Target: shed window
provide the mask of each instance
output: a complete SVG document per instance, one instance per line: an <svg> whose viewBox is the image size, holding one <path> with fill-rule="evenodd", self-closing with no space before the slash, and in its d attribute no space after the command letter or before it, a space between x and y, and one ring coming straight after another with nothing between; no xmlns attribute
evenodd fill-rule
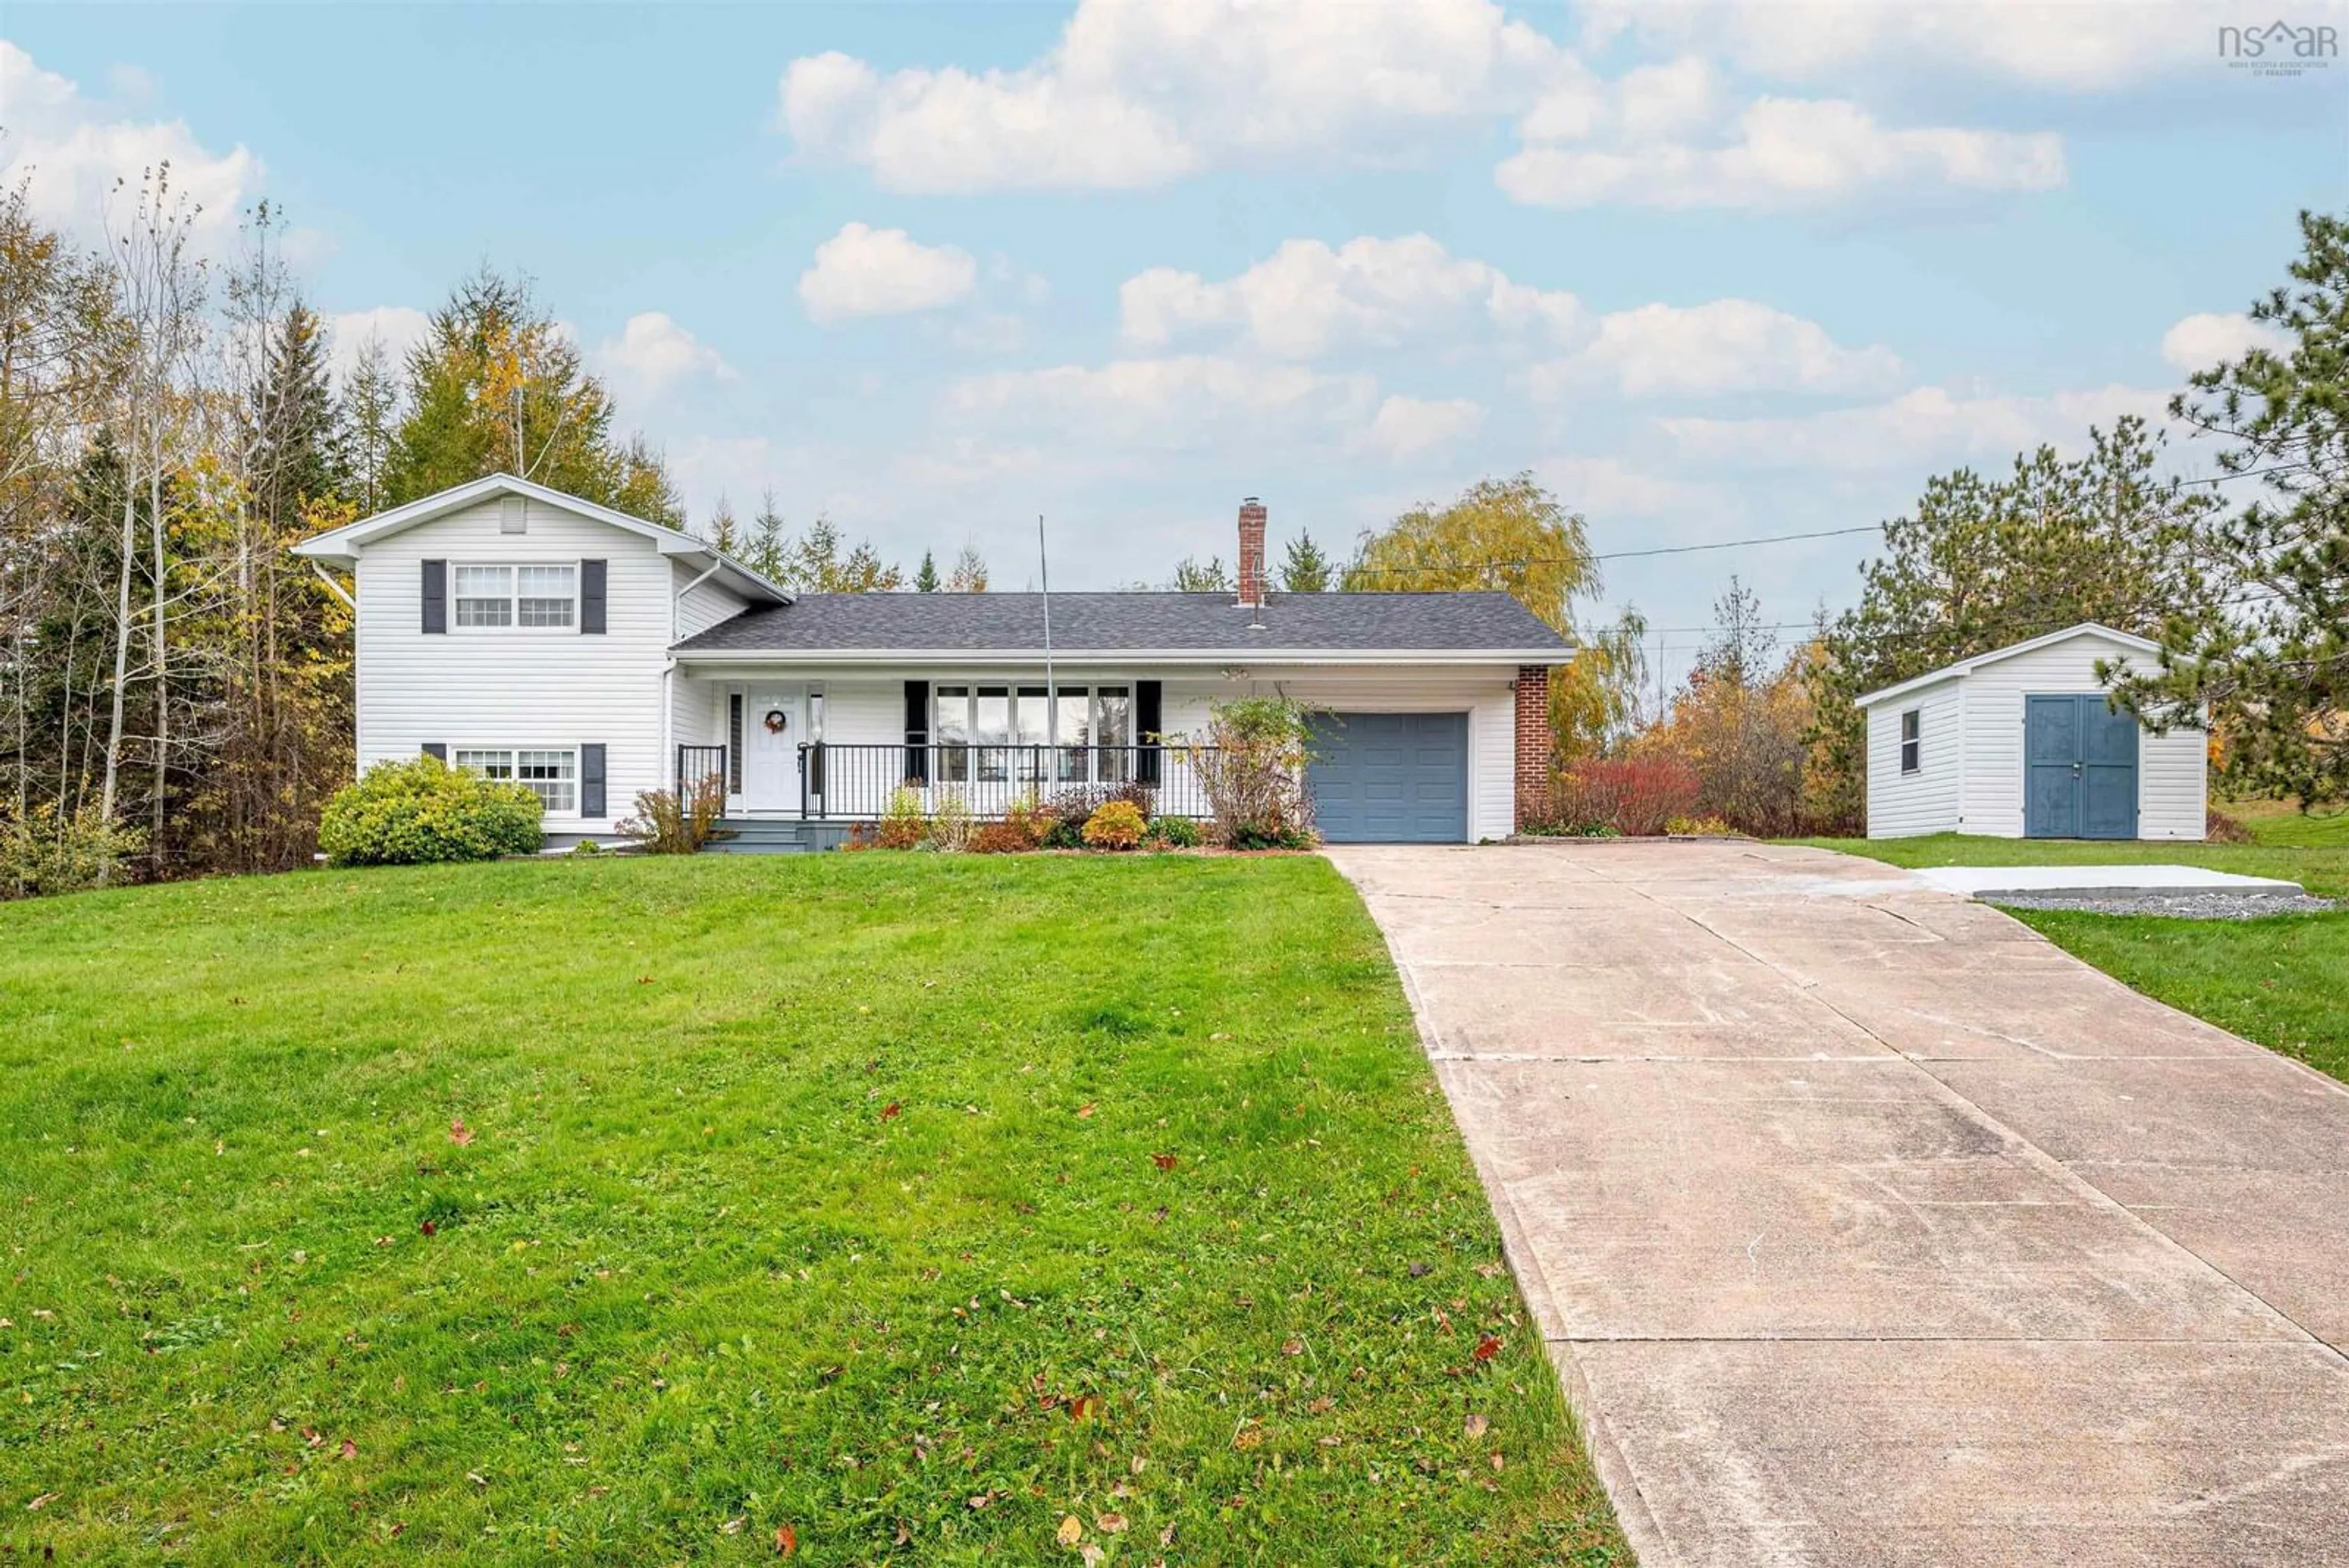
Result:
<svg viewBox="0 0 2349 1568"><path fill-rule="evenodd" d="M1900 770L1903 774L1919 773L1921 767L1921 711L1912 708L1900 713Z"/></svg>

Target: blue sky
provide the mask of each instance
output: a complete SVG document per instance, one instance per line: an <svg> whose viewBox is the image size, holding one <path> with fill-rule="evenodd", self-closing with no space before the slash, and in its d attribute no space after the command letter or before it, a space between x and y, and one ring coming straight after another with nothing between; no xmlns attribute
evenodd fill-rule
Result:
<svg viewBox="0 0 2349 1568"><path fill-rule="evenodd" d="M89 233L108 171L166 153L222 221L261 196L288 213L307 291L347 347L370 329L395 342L476 264L527 272L613 387L625 421L662 443L698 517L724 493L744 512L768 485L794 523L821 511L902 559L978 543L1004 587L1030 577L1035 514L1051 519L1056 587L1161 579L1184 554L1229 554L1237 501L1264 495L1276 545L1302 526L1331 545L1482 475L1535 469L1612 551L1863 524L1902 510L1930 473L2047 440L2076 447L2091 421L2159 409L2188 368L2249 341L2242 308L2283 276L2298 208L2349 205L2349 61L2281 78L2220 59L2219 26L2273 19L2224 4L1495 6L1478 0L1127 5L67 7L16 3L0 55L0 160L55 219ZM1734 570L1786 621L1850 599L1865 536L1613 563L1606 589L1665 628L1697 628ZM2349 23L2338 2L2288 9L2296 24Z"/></svg>

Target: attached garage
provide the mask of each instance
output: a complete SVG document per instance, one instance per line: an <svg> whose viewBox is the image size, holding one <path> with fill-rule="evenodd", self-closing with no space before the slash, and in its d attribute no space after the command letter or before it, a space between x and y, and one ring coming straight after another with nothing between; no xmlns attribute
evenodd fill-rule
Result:
<svg viewBox="0 0 2349 1568"><path fill-rule="evenodd" d="M1468 834L1468 713L1330 712L1312 720L1312 758L1306 772L1319 831L1329 843L1464 842Z"/></svg>
<svg viewBox="0 0 2349 1568"><path fill-rule="evenodd" d="M2098 664L2151 668L2158 645L2111 628L2085 624L1952 664L1858 699L1867 718L1867 832L1873 838L1948 832L2010 837L2199 840L2205 833L2207 738L2203 731L2180 728L2159 735L2113 708L2096 672Z"/></svg>

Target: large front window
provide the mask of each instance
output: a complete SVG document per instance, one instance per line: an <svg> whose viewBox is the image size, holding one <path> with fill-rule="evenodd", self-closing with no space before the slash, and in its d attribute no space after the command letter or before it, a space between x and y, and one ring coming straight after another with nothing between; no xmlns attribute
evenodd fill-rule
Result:
<svg viewBox="0 0 2349 1568"><path fill-rule="evenodd" d="M537 750L494 748L459 748L452 753L452 764L492 779L521 783L538 794L547 814L567 814L577 810L576 752L569 750Z"/></svg>
<svg viewBox="0 0 2349 1568"><path fill-rule="evenodd" d="M467 629L508 628L569 629L576 624L577 571L575 565L459 565L454 567L455 626Z"/></svg>
<svg viewBox="0 0 2349 1568"><path fill-rule="evenodd" d="M1125 782L1133 774L1132 688L1126 684L1056 686L1057 706L1047 702L1047 687L943 684L935 688L933 736L936 748L936 779L942 783L1077 784Z"/></svg>

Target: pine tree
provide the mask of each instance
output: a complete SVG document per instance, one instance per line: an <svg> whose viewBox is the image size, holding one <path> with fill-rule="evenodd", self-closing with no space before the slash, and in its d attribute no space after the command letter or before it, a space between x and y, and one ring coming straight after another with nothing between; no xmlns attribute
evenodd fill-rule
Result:
<svg viewBox="0 0 2349 1568"><path fill-rule="evenodd" d="M1281 569L1281 585L1284 590L1292 593L1318 593L1329 590L1335 576L1334 565L1320 549L1308 531L1287 545Z"/></svg>
<svg viewBox="0 0 2349 1568"><path fill-rule="evenodd" d="M2196 592L2178 599L2162 623L2159 670L2136 672L2115 683L2124 703L2158 724L2197 724L2207 705L2221 736L2224 774L2239 788L2312 805L2349 800L2349 218L2302 213L2303 254L2289 266L2292 283L2252 305L2251 318L2284 340L2195 375L2169 410L2197 431L2230 443L2218 456L2223 476L2258 476L2265 492L2230 515L2214 509L2198 519Z"/></svg>
<svg viewBox="0 0 2349 1568"><path fill-rule="evenodd" d="M387 472L401 417L399 383L380 336L370 335L359 348L353 369L347 379L340 401L344 420L342 465L348 476L351 495L364 516L385 509Z"/></svg>
<svg viewBox="0 0 2349 1568"><path fill-rule="evenodd" d="M295 527L305 503L342 496L346 484L341 422L329 379L326 339L319 317L296 298L270 329L264 352L263 379L244 416L250 432L248 454L254 504L275 530Z"/></svg>
<svg viewBox="0 0 2349 1568"><path fill-rule="evenodd" d="M406 368L407 406L387 463L386 501L394 505L496 472L507 472L670 527L682 526L682 510L662 459L639 436L622 442L613 439L614 408L601 381L585 371L580 351L554 318L540 306L526 280L509 280L486 267L460 285L432 319L425 341L410 353Z"/></svg>
<svg viewBox="0 0 2349 1568"><path fill-rule="evenodd" d="M916 591L927 594L937 593L940 588L940 580L932 552L926 548L915 581Z"/></svg>

